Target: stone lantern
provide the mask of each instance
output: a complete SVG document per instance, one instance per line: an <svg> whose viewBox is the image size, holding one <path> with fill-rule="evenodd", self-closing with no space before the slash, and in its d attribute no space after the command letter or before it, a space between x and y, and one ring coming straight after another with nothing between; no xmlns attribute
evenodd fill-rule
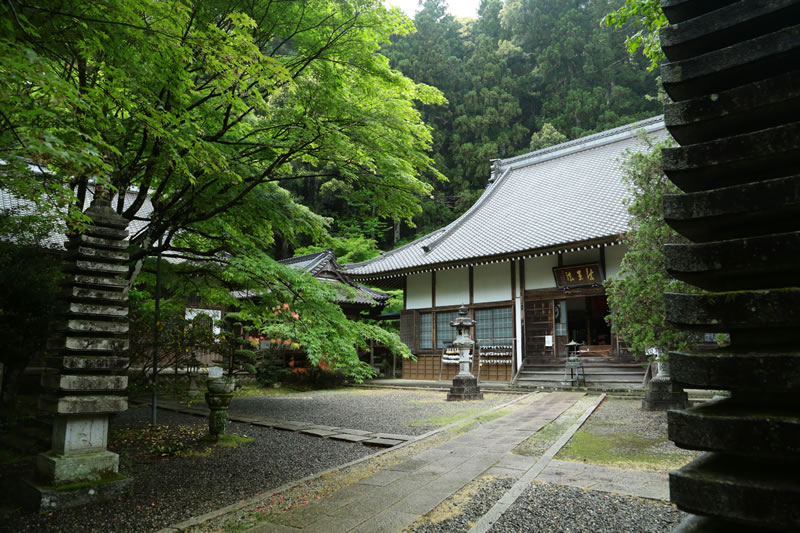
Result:
<svg viewBox="0 0 800 533"><path fill-rule="evenodd" d="M469 329L477 323L468 316L468 312L466 306L461 306L459 310L459 315L457 319L451 322L451 326L456 328L457 334L453 344L459 351L459 373L454 377L452 386L447 396L448 401L479 400L483 399L483 395L479 388L477 380L470 372L470 351L475 342L470 338Z"/></svg>

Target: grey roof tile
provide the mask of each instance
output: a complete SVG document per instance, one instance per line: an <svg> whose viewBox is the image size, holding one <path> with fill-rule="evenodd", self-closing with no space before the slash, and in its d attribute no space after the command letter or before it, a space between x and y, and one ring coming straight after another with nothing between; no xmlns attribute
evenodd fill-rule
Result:
<svg viewBox="0 0 800 533"><path fill-rule="evenodd" d="M366 279L395 275L436 265L518 254L619 236L627 231L629 216L622 200L629 195L622 179L621 160L626 150L637 151L646 149L637 132L643 130L653 137L660 140L668 136L660 116L512 158L497 161L495 176L482 195L468 211L451 224L402 247L368 261L344 266L348 274Z"/></svg>

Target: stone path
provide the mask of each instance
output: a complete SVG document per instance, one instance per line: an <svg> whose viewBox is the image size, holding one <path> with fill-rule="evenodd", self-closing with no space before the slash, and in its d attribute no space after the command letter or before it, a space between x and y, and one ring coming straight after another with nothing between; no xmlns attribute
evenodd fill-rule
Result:
<svg viewBox="0 0 800 533"><path fill-rule="evenodd" d="M516 407L512 413L482 424L477 428L421 453L414 458L382 470L355 484L343 488L323 499L275 517L275 521L260 525L249 531L256 533L283 532L391 532L400 531L435 508L440 503L486 471L528 471L536 459L512 455L508 453L541 428L556 418L579 399L584 393L556 392L534 396L528 404Z"/></svg>
<svg viewBox="0 0 800 533"><path fill-rule="evenodd" d="M239 414L234 411L229 411L229 421L244 423L281 430L298 432L314 436L381 447L392 447L419 438L414 436L398 434L368 431L315 424L307 422L273 419L273 418ZM159 409L166 409L185 414L208 417L209 409L204 405L198 404L191 406L187 406L175 400L159 399L158 404ZM149 404L149 401L136 399L131 402Z"/></svg>
<svg viewBox="0 0 800 533"><path fill-rule="evenodd" d="M551 482L581 488L667 501L669 500L668 475L658 473L634 471L581 463L562 461L553 459L535 479L539 481Z"/></svg>

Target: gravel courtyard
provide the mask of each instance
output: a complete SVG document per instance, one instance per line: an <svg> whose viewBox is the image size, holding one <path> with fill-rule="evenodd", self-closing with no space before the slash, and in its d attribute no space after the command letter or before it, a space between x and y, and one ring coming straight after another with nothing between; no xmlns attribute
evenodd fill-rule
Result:
<svg viewBox="0 0 800 533"><path fill-rule="evenodd" d="M233 423L228 432L254 437L255 441L232 449L218 448L208 457L161 457L146 455L132 456L124 446L112 449L121 455L120 473L133 478L130 494L118 500L42 514L17 514L6 520L0 519L0 532L134 532L153 531L236 502L302 478L380 451L360 444L347 443L290 432ZM446 392L389 390L345 389L333 391L307 392L289 395L240 398L233 400L232 411L357 429L419 435L451 422L512 400L516 396L504 394L487 394L484 401L464 403L445 401ZM134 407L112 419L111 432L132 428L146 428L150 420L150 408ZM204 418L160 410L158 423L171 426L195 426L196 432L207 433L207 424ZM13 467L0 467L0 478L32 471L32 465L24 463Z"/></svg>

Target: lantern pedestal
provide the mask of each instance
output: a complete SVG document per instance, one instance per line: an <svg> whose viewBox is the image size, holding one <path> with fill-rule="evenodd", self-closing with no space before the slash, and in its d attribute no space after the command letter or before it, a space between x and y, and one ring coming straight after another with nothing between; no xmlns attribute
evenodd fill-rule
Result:
<svg viewBox="0 0 800 533"><path fill-rule="evenodd" d="M483 400L483 393L481 392L476 378L470 374L466 375L459 374L453 378L453 383L447 396L447 401L458 401L479 400Z"/></svg>

